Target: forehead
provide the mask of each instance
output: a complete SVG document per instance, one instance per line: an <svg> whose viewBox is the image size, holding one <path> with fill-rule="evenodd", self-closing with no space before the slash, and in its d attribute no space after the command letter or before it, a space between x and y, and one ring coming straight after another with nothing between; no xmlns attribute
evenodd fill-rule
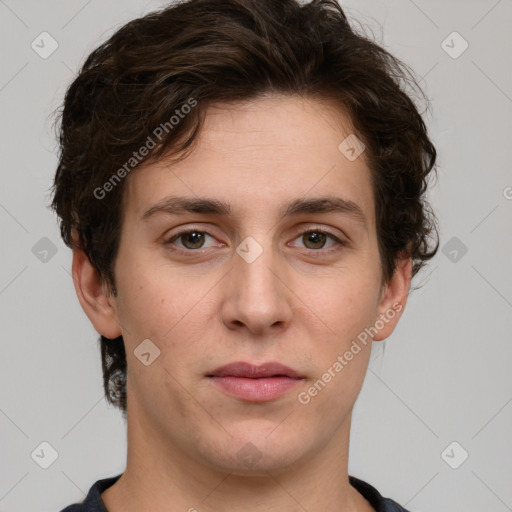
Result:
<svg viewBox="0 0 512 512"><path fill-rule="evenodd" d="M261 208L281 210L281 205L302 197L337 195L358 204L367 216L370 224L374 224L373 199L370 175L364 152L356 159L349 159L343 151L347 137L353 137L353 129L349 118L335 103L296 96L271 95L266 97L241 103L217 104L208 108L203 126L192 152L182 161L175 163L165 160L136 169L129 177L125 194L126 214L139 220L146 210L168 195L214 197L231 205L233 213L254 215L254 209Z"/></svg>

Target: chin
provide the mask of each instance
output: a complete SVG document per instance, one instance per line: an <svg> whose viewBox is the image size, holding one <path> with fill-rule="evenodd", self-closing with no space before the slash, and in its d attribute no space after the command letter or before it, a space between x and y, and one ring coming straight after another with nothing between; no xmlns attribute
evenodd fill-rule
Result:
<svg viewBox="0 0 512 512"><path fill-rule="evenodd" d="M287 430L283 428L281 436L277 435L277 431L268 436L272 429L261 429L251 434L251 429L245 430L243 434L226 437L224 448L219 453L219 443L214 443L213 454L209 449L209 454L203 454L216 469L221 469L232 474L242 476L260 476L268 477L269 473L276 474L289 468L300 461L303 454L296 449L303 444L298 439L291 439Z"/></svg>
<svg viewBox="0 0 512 512"><path fill-rule="evenodd" d="M221 469L233 475L241 476L262 477L268 478L269 474L275 475L292 467L297 461L298 454L292 450L285 452L269 454L257 450L252 443L248 442L238 452L232 453L226 458L219 459L216 453L214 464L216 469Z"/></svg>

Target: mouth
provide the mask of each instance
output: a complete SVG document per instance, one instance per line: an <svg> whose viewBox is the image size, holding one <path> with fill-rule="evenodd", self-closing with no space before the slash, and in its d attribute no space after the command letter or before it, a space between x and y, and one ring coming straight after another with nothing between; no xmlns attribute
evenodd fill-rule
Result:
<svg viewBox="0 0 512 512"><path fill-rule="evenodd" d="M209 377L240 377L254 379L276 377L287 377L296 379L305 378L294 370L277 362L271 362L256 366L246 362L234 362L220 367L206 376Z"/></svg>
<svg viewBox="0 0 512 512"><path fill-rule="evenodd" d="M306 378L296 371L286 366L276 362L265 363L257 366L244 362L236 362L220 367L206 375L218 389L229 395L244 401L257 402L269 401L277 398L296 386Z"/></svg>

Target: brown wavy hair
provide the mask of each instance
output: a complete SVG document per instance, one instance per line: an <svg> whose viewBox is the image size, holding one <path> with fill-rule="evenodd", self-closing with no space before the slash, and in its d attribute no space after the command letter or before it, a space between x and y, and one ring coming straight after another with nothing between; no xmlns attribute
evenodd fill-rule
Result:
<svg viewBox="0 0 512 512"><path fill-rule="evenodd" d="M111 181L113 176L154 134L157 127L167 127L155 148L137 162L137 166L171 156L179 161L189 154L202 126L206 110L212 103L245 101L276 93L299 95L307 98L332 100L349 115L357 136L366 146L365 154L372 178L376 212L377 235L384 282L392 276L397 259L404 254L413 258L413 277L426 262L436 254L439 244L436 218L425 198L431 171L435 171L436 152L412 95L416 90L429 103L409 67L365 35L352 29L343 10L335 0L315 0L305 3L294 0L189 0L173 4L127 23L90 54L66 92L62 107L58 112L59 161L55 176L51 207L59 218L60 231L65 244L82 248L112 294L116 296L114 268L123 216L123 191L126 180ZM121 410L126 419L126 354L122 336L112 340L100 336L104 388L107 401ZM192 100L198 103L172 127L169 119ZM113 185L101 199L98 191L109 180Z"/></svg>

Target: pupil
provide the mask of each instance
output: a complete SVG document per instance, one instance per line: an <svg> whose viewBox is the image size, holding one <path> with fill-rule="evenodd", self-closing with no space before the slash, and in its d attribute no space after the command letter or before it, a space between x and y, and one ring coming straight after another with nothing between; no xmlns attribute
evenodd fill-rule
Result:
<svg viewBox="0 0 512 512"><path fill-rule="evenodd" d="M324 239L326 235L322 233L316 232L311 232L308 234L304 235L308 243L312 242L312 243L315 247L312 248L321 248L324 244L325 240ZM305 245L307 246L307 242Z"/></svg>
<svg viewBox="0 0 512 512"><path fill-rule="evenodd" d="M199 232L191 232L186 235L185 236L186 243L184 245L190 244L194 247L191 248L196 248L202 246L204 242L203 238L203 234Z"/></svg>

